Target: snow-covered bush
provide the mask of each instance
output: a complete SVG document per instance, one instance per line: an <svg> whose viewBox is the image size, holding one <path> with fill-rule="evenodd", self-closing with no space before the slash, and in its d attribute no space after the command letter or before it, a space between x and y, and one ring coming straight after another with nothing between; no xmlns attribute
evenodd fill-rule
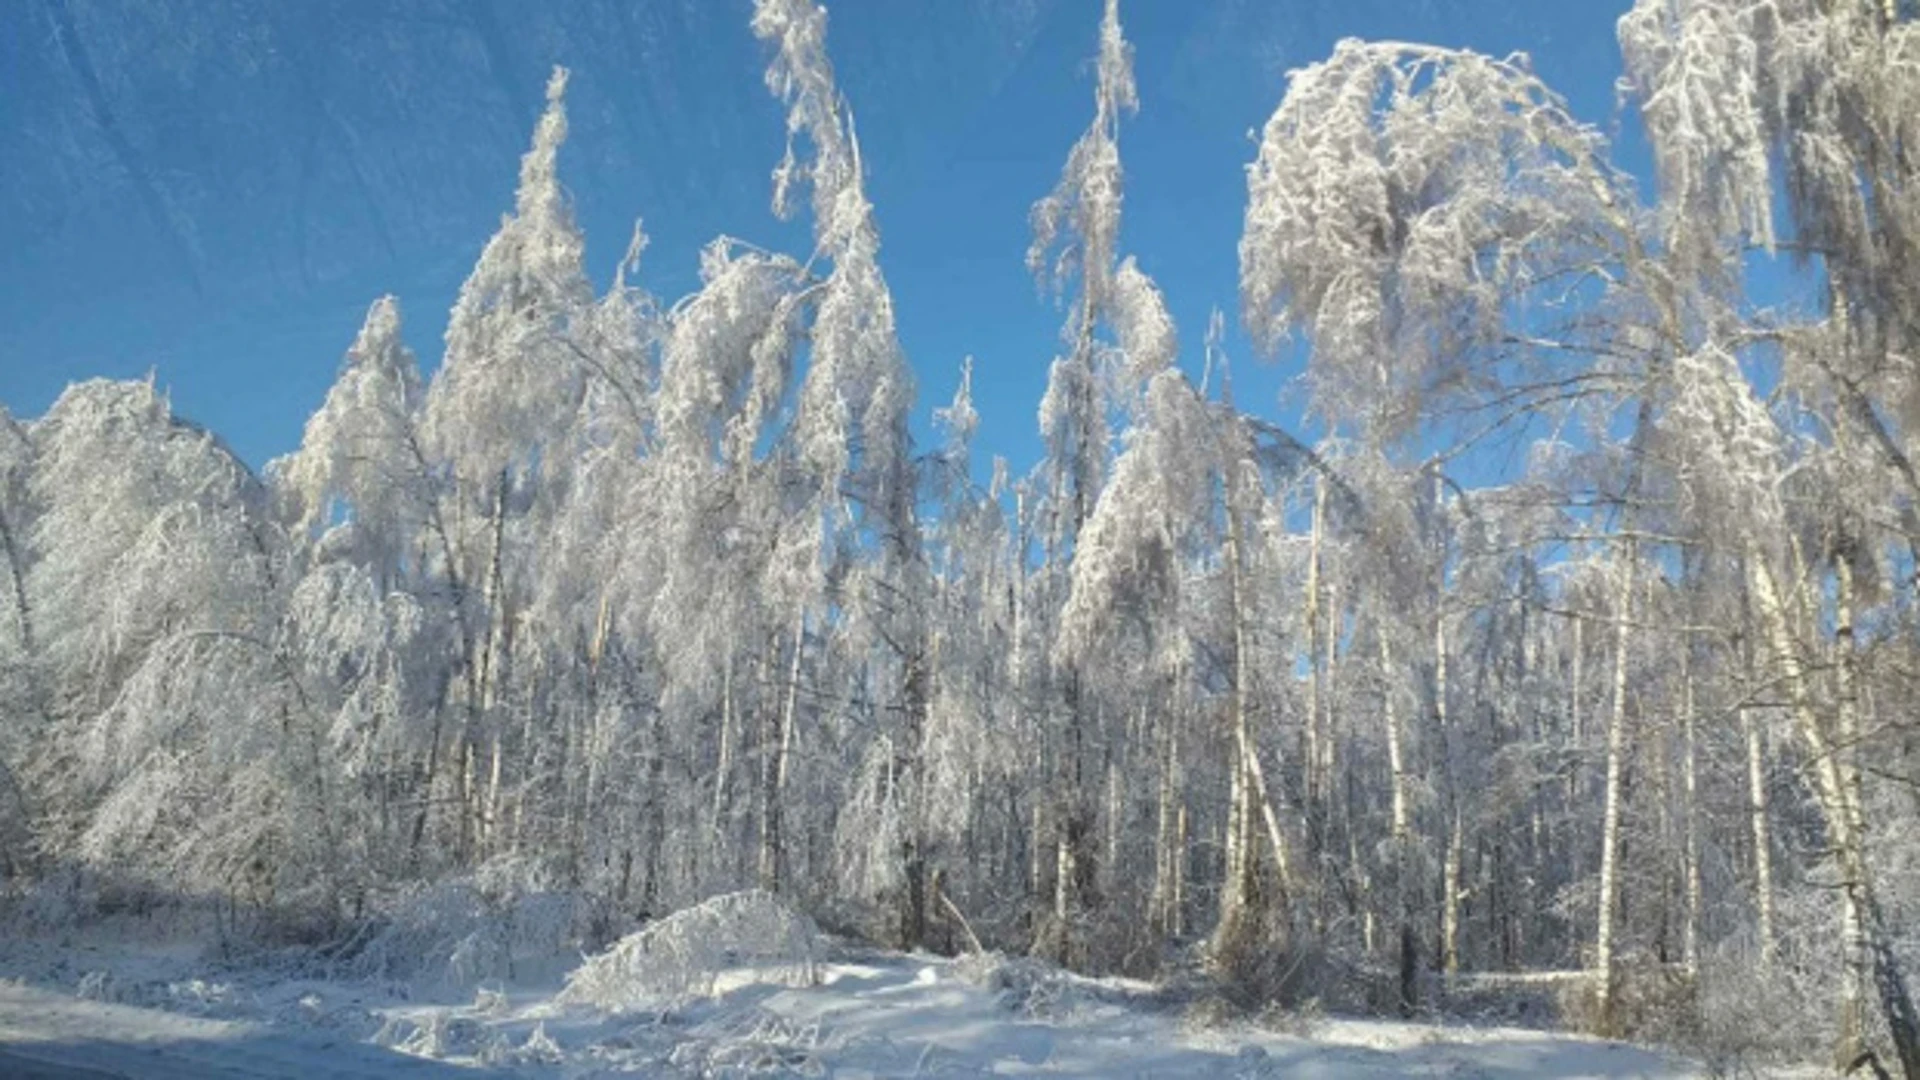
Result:
<svg viewBox="0 0 1920 1080"><path fill-rule="evenodd" d="M955 961L952 970L959 978L994 993L1001 1006L1023 1017L1044 1018L1057 1015L1059 1006L1066 994L1066 976L1060 969L1041 960L1028 957L1012 957L996 952L967 955Z"/></svg>
<svg viewBox="0 0 1920 1080"><path fill-rule="evenodd" d="M1698 980L1679 965L1663 963L1651 956L1638 955L1622 958L1615 970L1609 1006L1601 1008L1598 979L1582 979L1564 984L1559 994L1560 1015L1565 1026L1606 1037L1689 1047L1697 1041L1700 1026Z"/></svg>
<svg viewBox="0 0 1920 1080"><path fill-rule="evenodd" d="M360 975L405 979L445 989L466 989L488 979L538 979L556 977L586 943L593 920L590 901L579 893L546 887L542 881L503 864L494 864L475 875L408 891L393 905L388 916L353 955L349 966Z"/></svg>
<svg viewBox="0 0 1920 1080"><path fill-rule="evenodd" d="M1680 1046L1730 1073L1820 1059L1837 1041L1842 976L1823 960L1840 951L1839 928L1830 915L1829 901L1818 886L1795 883L1781 889L1775 898L1777 931L1772 958L1763 962L1756 938L1745 932L1704 948L1698 981L1697 1028Z"/></svg>
<svg viewBox="0 0 1920 1080"><path fill-rule="evenodd" d="M1072 973L1042 959L990 952L970 954L954 961L950 970L958 979L993 992L1000 1007L1024 1019L1040 1021L1065 1021L1086 1013L1097 1005L1117 1003L1139 1004L1143 999L1142 992L1123 982L1094 979ZM1159 999L1158 991L1146 996Z"/></svg>
<svg viewBox="0 0 1920 1080"><path fill-rule="evenodd" d="M749 1077L821 1077L831 1073L819 1056L824 1048L820 1024L801 1022L760 1009L752 1009L740 1014L725 1014L693 1028L690 1037L673 1046L665 1062L687 1075L720 1078Z"/></svg>
<svg viewBox="0 0 1920 1080"><path fill-rule="evenodd" d="M791 910L766 891L749 890L718 896L667 917L625 937L569 975L559 1000L615 1012L671 1006L675 1003L710 996L724 989L721 977L731 972L747 975L755 982L794 986L813 985L823 948L820 933L811 919Z"/></svg>

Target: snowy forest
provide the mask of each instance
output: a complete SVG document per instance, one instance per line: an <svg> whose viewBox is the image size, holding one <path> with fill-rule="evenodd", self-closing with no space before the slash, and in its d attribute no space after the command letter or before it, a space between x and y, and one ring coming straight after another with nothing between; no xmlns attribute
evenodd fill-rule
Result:
<svg viewBox="0 0 1920 1080"><path fill-rule="evenodd" d="M1423 1014L1471 992L1550 985L1564 1025L1656 1041L1737 1035L1788 1057L1920 1076L1920 482L1920 10L1911 0L1638 0L1618 23L1622 101L1654 172L1624 172L1603 118L1577 118L1523 57L1355 39L1296 72L1249 152L1237 315L1217 314L1202 355L1184 355L1160 289L1122 243L1124 127L1138 104L1118 0L1087 33L1091 111L1050 192L1035 192L1027 266L1063 321L1041 402L976 401L959 358L919 358L920 384L900 346L851 106L836 88L825 9L808 0L755 0L751 20L789 136L771 176L775 211L811 222L812 250L775 253L722 235L701 253L699 290L673 301L647 292L638 228L610 288L593 285L565 185L568 71L555 69L508 210L460 292L434 365L403 344L401 300L374 298L297 450L255 472L148 381L73 384L41 418L0 415L0 915L42 923L136 912L193 913L226 941L351 952L423 897L458 895L497 913L545 896L581 948L720 893L760 887L833 930L894 948L1034 954L1078 971L1161 978L1198 970L1247 1002ZM1037 412L1041 461L990 459L971 445L980 409ZM1235 367L1299 364L1283 401L1235 397ZM1228 356L1236 316L1257 354ZM936 439L912 436L928 398Z"/></svg>

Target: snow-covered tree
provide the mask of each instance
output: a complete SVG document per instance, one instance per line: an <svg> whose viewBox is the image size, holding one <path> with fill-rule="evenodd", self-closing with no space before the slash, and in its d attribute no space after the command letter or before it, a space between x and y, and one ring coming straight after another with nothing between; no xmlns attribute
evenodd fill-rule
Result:
<svg viewBox="0 0 1920 1080"><path fill-rule="evenodd" d="M556 67L547 87L547 106L538 123L530 150L522 158L514 209L487 244L457 298L446 332L446 356L428 391L426 433L436 456L451 463L461 481L483 487L505 469L536 467L540 451L552 445L576 413L589 371L580 358L576 338L593 296L583 268L584 242L558 175L558 155L568 132L564 98L569 72Z"/></svg>
<svg viewBox="0 0 1920 1080"><path fill-rule="evenodd" d="M897 855L899 878L890 885L899 914L898 935L909 946L922 942L927 926L929 858L923 791L926 773L923 751L930 686L928 638L922 619L930 588L916 513L918 485L907 421L915 390L896 333L892 298L878 264L879 233L864 188L863 168L850 110L839 94L825 49L826 10L808 0L756 0L753 30L776 49L767 73L768 88L788 106L788 149L775 174L774 209L785 214L801 185L811 189L816 249L832 265L812 302L806 368L788 438L812 488L814 503L797 517L798 526L822 538L814 573L823 573L833 537L850 535L866 551L847 580L844 603L857 631L884 646L890 686L886 709L898 719L885 736L893 745L891 814L903 822ZM804 159L795 153L794 138L804 137L812 154ZM803 627L816 600L810 597L796 612Z"/></svg>
<svg viewBox="0 0 1920 1080"><path fill-rule="evenodd" d="M1117 0L1107 0L1100 26L1092 122L1072 147L1055 189L1033 206L1028 265L1045 289L1055 290L1071 307L1061 335L1064 354L1053 360L1039 418L1047 455L1042 465L1050 524L1045 538L1047 609L1063 604L1080 533L1094 513L1111 466L1113 421L1141 404L1148 384L1173 362L1177 339L1159 290L1132 258L1119 261L1118 246L1123 180L1118 141L1121 118L1138 107L1130 47L1122 33ZM1057 805L1048 810L1055 854L1050 912L1054 953L1063 957L1077 950L1069 929L1088 902L1093 876L1093 823L1083 757L1090 711L1072 650L1054 649L1047 706L1048 726L1057 725Z"/></svg>
<svg viewBox="0 0 1920 1080"><path fill-rule="evenodd" d="M1664 245L1726 314L1683 348L1678 410L1691 427L1690 456L1702 464L1690 486L1709 502L1751 514L1755 527L1740 552L1772 663L1789 687L1799 739L1815 772L1817 800L1839 876L1844 964L1836 1059L1850 1069L1863 1054L1865 995L1871 981L1895 1054L1908 1076L1920 1076L1920 1019L1881 909L1859 768L1861 651L1854 629L1864 602L1857 573L1878 541L1853 510L1825 517L1812 550L1793 535L1784 500L1788 475L1804 470L1857 479L1849 488L1911 529L1920 486L1907 449L1915 379L1910 358L1920 339L1920 295L1910 271L1920 247L1920 206L1912 179L1920 100L1920 28L1898 2L1760 4L1733 0L1642 0L1618 24L1628 79L1656 154ZM1825 438L1797 438L1802 420L1773 416L1739 360L1754 336L1740 325L1742 258L1749 243L1770 251L1782 245L1819 264L1825 299L1823 324L1787 336L1780 353L1782 387ZM1836 596L1830 616L1801 611L1806 588ZM1829 688L1808 671L1807 653L1824 654L1839 677ZM1831 638L1816 628L1830 618Z"/></svg>
<svg viewBox="0 0 1920 1080"><path fill-rule="evenodd" d="M482 251L448 318L445 358L426 391L421 428L431 464L443 471L452 505L440 512L453 526L456 564L442 568L464 608L466 656L461 664L466 711L452 759L463 805L459 835L463 845L498 841L499 786L507 750L500 707L511 692L509 674L518 614L526 605L527 513L551 514L570 461L564 450L569 427L577 419L594 365L583 344L593 320L592 290L583 268L584 242L558 175L558 155L566 136L566 68L555 68L547 87L547 103L522 162L514 209Z"/></svg>
<svg viewBox="0 0 1920 1080"><path fill-rule="evenodd" d="M1346 40L1329 59L1294 72L1284 99L1264 126L1258 159L1248 168L1249 199L1240 249L1241 292L1246 325L1268 349L1299 332L1313 347L1309 372L1316 410L1335 422L1364 428L1371 438L1399 440L1425 421L1453 412L1463 441L1607 385L1612 374L1579 351L1587 320L1554 311L1561 295L1592 293L1633 246L1634 212L1629 182L1605 163L1603 139L1575 118L1518 56L1501 61L1464 50Z"/></svg>
<svg viewBox="0 0 1920 1080"><path fill-rule="evenodd" d="M387 295L374 303L324 403L308 421L300 450L274 467L272 477L293 503L296 532L316 536L339 523L349 523L363 563L390 582L396 575L426 516L432 513L432 479L418 429L422 390L417 361L401 338L398 300Z"/></svg>

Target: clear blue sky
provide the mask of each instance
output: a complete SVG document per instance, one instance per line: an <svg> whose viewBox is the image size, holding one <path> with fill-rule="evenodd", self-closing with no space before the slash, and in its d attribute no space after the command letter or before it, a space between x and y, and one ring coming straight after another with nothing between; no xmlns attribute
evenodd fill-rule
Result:
<svg viewBox="0 0 1920 1080"><path fill-rule="evenodd" d="M721 232L804 254L805 225L776 223L767 210L769 170L782 149L781 112L760 81L765 55L749 33L747 0L278 0L12 0L0 6L0 396L17 415L38 416L70 380L155 373L179 411L215 429L255 465L294 447L372 298L398 293L412 341L430 367L454 292L506 208L550 65L569 65L572 132L561 166L587 233L593 274L604 283L640 215L653 239L640 280L669 303L694 286L698 247ZM1025 273L1028 207L1051 188L1070 144L1091 116L1091 66L1100 0L831 0L830 49L856 115L904 343L921 382L920 421L950 396L962 356L975 355L980 460L999 452L1024 471L1039 455L1035 416L1061 317ZM1190 362L1214 305L1229 313L1241 403L1288 423L1296 411L1274 399L1283 372L1256 374L1237 320L1236 259L1251 138L1281 97L1287 70L1323 57L1342 36L1428 41L1502 54L1523 49L1584 118L1611 129L1618 58L1612 27L1626 0L1122 0L1144 107L1121 135L1128 185L1122 244L1167 292Z"/></svg>

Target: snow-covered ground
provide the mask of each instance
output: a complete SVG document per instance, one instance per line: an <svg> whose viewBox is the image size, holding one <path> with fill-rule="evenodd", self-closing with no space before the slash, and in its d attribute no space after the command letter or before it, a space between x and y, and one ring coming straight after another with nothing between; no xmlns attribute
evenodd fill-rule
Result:
<svg viewBox="0 0 1920 1080"><path fill-rule="evenodd" d="M1140 984L1069 977L1026 962L849 952L820 964L810 980L794 980L792 970L733 969L696 995L648 1006L635 999L614 1010L564 999L557 985L486 987L462 999L415 997L401 984L288 978L268 968L221 969L181 951L15 942L0 948L0 969L16 980L0 982L0 1076L95 1078L521 1076L529 1077L960 1076L1343 1078L1420 1076L1489 1078L1676 1077L1700 1075L1697 1067L1643 1049L1534 1031L1328 1019L1296 1022L1284 1033L1248 1027L1196 1028Z"/></svg>

